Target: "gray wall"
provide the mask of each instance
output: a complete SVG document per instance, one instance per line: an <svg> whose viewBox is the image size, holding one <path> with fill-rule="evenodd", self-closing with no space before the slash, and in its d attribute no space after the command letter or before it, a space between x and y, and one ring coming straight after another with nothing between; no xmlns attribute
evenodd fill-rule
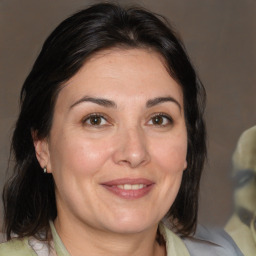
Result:
<svg viewBox="0 0 256 256"><path fill-rule="evenodd" d="M138 3L147 8L166 16L180 33L194 64L200 75L208 93L208 102L206 115L209 143L209 160L206 166L201 188L200 205L200 222L215 225L222 225L226 222L232 211L232 186L230 176L230 159L240 133L249 127L256 124L256 74L255 70L256 64L256 0L162 0L128 1L123 0L122 3ZM2 189L5 177L9 152L10 137L18 111L18 99L20 88L36 57L45 38L59 22L72 13L84 7L89 3L94 3L99 1L72 0L22 0L0 0L0 136L0 188Z"/></svg>

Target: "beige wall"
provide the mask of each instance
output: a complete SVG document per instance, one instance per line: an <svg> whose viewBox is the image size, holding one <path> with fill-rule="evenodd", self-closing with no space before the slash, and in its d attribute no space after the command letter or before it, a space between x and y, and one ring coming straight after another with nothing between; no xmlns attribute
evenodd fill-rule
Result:
<svg viewBox="0 0 256 256"><path fill-rule="evenodd" d="M182 36L188 51L205 85L208 95L208 104L206 113L209 141L209 162L205 169L201 192L200 222L221 225L225 223L232 210L232 189L230 175L230 159L237 140L241 132L256 123L256 71L256 0L146 0L144 1L118 1L125 3L138 3L147 8L164 15L173 23ZM99 2L80 0L40 0L0 0L0 7L0 141L0 189L3 185L9 152L10 137L13 125L17 116L19 92L23 82L40 50L41 45L48 34L61 20L90 3Z"/></svg>

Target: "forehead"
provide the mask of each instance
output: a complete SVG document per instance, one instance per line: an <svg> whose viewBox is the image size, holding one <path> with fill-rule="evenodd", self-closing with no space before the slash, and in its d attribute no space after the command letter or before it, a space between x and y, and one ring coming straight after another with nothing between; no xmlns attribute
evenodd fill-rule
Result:
<svg viewBox="0 0 256 256"><path fill-rule="evenodd" d="M152 97L168 95L173 96L183 104L183 99L181 87L170 75L166 67L165 62L162 56L156 52L148 49L115 49L117 48L98 52L88 59L83 66L63 87L60 92L59 96L64 97L75 98L84 94L91 96L96 96L100 95L118 100L126 99L129 97L134 99L137 97L152 98Z"/></svg>

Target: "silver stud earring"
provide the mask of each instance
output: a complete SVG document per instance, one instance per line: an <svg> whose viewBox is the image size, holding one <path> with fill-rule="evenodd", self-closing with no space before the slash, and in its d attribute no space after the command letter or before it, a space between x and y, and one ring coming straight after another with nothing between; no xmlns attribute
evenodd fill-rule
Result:
<svg viewBox="0 0 256 256"><path fill-rule="evenodd" d="M46 173L47 173L47 169L46 165L43 169L43 172Z"/></svg>

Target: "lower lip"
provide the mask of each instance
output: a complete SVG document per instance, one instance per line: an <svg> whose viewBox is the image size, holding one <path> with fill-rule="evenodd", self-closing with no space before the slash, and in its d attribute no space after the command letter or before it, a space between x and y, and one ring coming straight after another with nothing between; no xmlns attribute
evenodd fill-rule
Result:
<svg viewBox="0 0 256 256"><path fill-rule="evenodd" d="M136 199L141 198L147 195L152 189L154 184L150 184L152 185L147 185L147 186L137 190L126 190L119 188L115 186L113 186L103 185L103 187L107 189L107 190L120 197L126 199Z"/></svg>

